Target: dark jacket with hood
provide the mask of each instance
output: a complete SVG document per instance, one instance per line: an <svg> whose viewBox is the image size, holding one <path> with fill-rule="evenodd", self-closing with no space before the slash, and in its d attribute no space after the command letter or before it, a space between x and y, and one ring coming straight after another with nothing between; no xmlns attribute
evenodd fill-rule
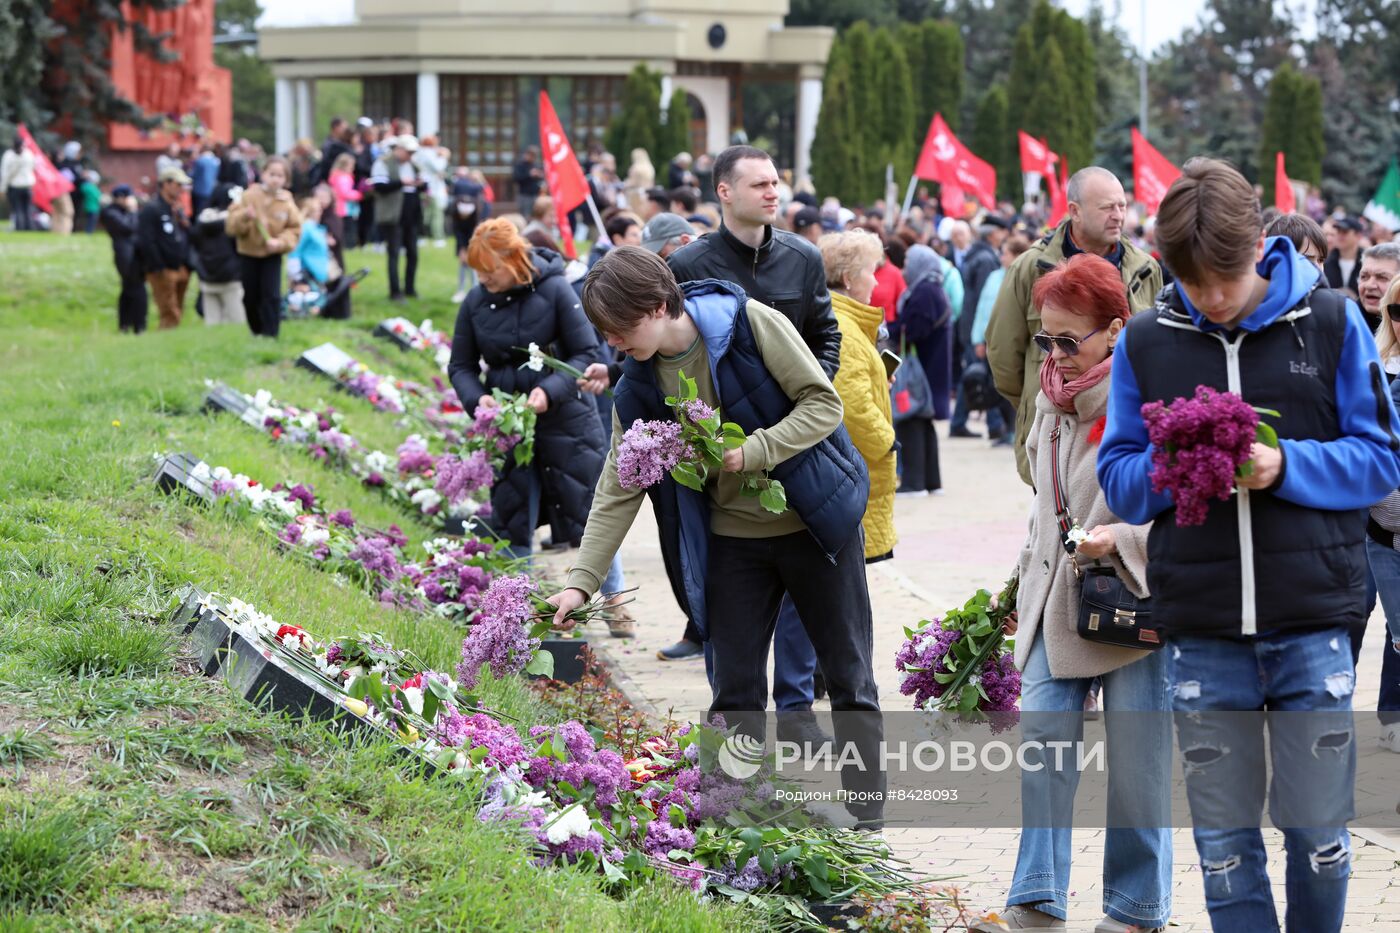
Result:
<svg viewBox="0 0 1400 933"><path fill-rule="evenodd" d="M956 325L956 331L960 347L971 346L970 338L978 304L983 288L991 274L1001 267L997 251L986 241L978 239L969 248L959 269L964 285L963 311Z"/></svg>
<svg viewBox="0 0 1400 933"><path fill-rule="evenodd" d="M99 218L104 229L109 235L112 242L115 265L120 276L125 279L132 277L139 279L143 277L144 270L139 260L137 251L138 213L124 209L114 201L101 209Z"/></svg>
<svg viewBox="0 0 1400 933"><path fill-rule="evenodd" d="M719 231L703 235L670 255L667 262L679 283L709 279L732 282L740 286L749 297L777 310L791 321L810 348L828 377L834 376L840 365L840 332L831 305L821 254L813 244L796 234L767 227L764 241L756 250L741 242L722 225Z"/></svg>
<svg viewBox="0 0 1400 933"><path fill-rule="evenodd" d="M195 220L191 235L199 263L200 279L215 285L237 281L241 278L241 261L237 252L235 238L227 234L225 226L229 204L229 185L221 184L214 191L209 206L203 209Z"/></svg>
<svg viewBox="0 0 1400 933"><path fill-rule="evenodd" d="M748 433L777 424L795 407L765 366L748 320L748 297L733 283L708 280L683 285L686 313L692 318L703 340L720 411ZM859 532L869 496L869 475L844 426L839 424L829 437L772 468L769 474L783 484L789 507L795 512L832 562L845 546L861 546ZM647 491L655 511L666 569L674 592L684 611L703 633L708 632L704 600L710 530L709 494L684 487L668 476ZM628 359L614 399L618 421L625 425L637 420L675 420L655 379L653 363Z"/></svg>
<svg viewBox="0 0 1400 933"><path fill-rule="evenodd" d="M158 194L143 205L138 216L138 250L145 273L190 268L189 221L181 205L171 205Z"/></svg>
<svg viewBox="0 0 1400 933"><path fill-rule="evenodd" d="M465 298L456 321L448 376L467 412L473 411L481 396L499 388L508 393L526 395L538 385L549 398L548 410L537 421L532 465L519 469L510 458L492 492L493 530L519 547L530 543L534 530L529 514L530 495L536 484L541 495L537 524L551 523L558 542L581 541L595 486L602 469L607 445L593 397L583 397L570 376L546 367L537 372L525 367L530 343L536 343L545 352L581 370L596 360L597 338L564 274L564 262L556 252L533 249L535 275L531 283L497 294L477 284ZM479 364L484 361L489 370L483 375Z"/></svg>
<svg viewBox="0 0 1400 933"><path fill-rule="evenodd" d="M1155 616L1172 632L1219 637L1247 637L1280 630L1359 624L1365 620L1366 509L1400 485L1400 432L1374 342L1353 302L1320 284L1319 269L1298 254L1287 237L1270 238L1257 272L1270 283L1259 306L1232 330L1212 323L1193 307L1178 286L1164 291L1155 308L1130 319L1114 351L1107 421L1096 469L1110 509L1130 524L1154 523L1149 536L1147 569ZM1203 526L1177 527L1172 497L1151 487L1153 449L1140 411L1142 404L1191 396L1198 384L1237 393L1249 404L1280 413L1263 417L1278 433L1283 460L1278 479L1265 490L1239 489L1228 501L1211 501Z"/></svg>

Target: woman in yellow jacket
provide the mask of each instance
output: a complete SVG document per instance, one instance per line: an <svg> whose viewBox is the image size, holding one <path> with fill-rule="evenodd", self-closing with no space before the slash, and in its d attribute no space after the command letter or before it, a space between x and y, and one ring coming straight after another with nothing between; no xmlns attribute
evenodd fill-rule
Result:
<svg viewBox="0 0 1400 933"><path fill-rule="evenodd" d="M241 258L245 314L252 334L276 338L280 329L282 255L294 250L299 240L302 218L286 185L290 174L287 159L274 155L264 163L260 182L249 186L237 204L230 207L225 224L227 233L236 238L236 249Z"/></svg>
<svg viewBox="0 0 1400 933"><path fill-rule="evenodd" d="M834 312L841 332L840 365L833 382L844 407L843 421L853 442L866 462L870 481L869 499L863 522L867 563L891 557L896 540L893 518L894 495L897 487L895 441L890 402L889 379L875 341L884 313L868 303L876 283L875 270L885 254L879 238L866 230L855 230L825 235L817 243L823 259Z"/></svg>

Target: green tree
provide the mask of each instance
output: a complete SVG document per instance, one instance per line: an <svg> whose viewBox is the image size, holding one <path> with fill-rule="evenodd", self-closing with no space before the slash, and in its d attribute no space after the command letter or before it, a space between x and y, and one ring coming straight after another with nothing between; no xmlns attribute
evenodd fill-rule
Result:
<svg viewBox="0 0 1400 933"><path fill-rule="evenodd" d="M46 126L53 115L40 91L45 65L45 48L59 33L59 27L47 14L47 3L42 0L0 0L0 135L0 146L10 146L14 124L24 122L31 131L37 132Z"/></svg>
<svg viewBox="0 0 1400 933"><path fill-rule="evenodd" d="M668 161L681 151L689 151L691 147L690 128L692 116L685 91L676 87L671 95L666 114L666 123L657 128L657 145L659 152L653 154L653 162L658 158Z"/></svg>
<svg viewBox="0 0 1400 933"><path fill-rule="evenodd" d="M1321 182L1323 142L1322 91L1317 79L1300 73L1290 64L1286 64L1275 73L1270 82L1261 130L1258 158L1260 181L1264 188L1264 203L1273 203L1275 196L1275 173L1268 168L1275 163L1277 152L1283 152L1288 176L1316 184Z"/></svg>
<svg viewBox="0 0 1400 933"><path fill-rule="evenodd" d="M1013 137L1018 129L1046 140L1052 150L1064 157L1072 171L1093 161L1094 139L1098 124L1098 100L1094 50L1085 26L1064 11L1053 8L1046 0L1039 0L1016 34L1008 89L1009 129Z"/></svg>
<svg viewBox="0 0 1400 933"><path fill-rule="evenodd" d="M957 132L960 125L960 105L963 94L965 66L965 49L963 39L954 23L929 20L917 23L900 23L897 34L908 62L913 83L915 112L914 123L918 135L925 132L935 113L942 113L950 128Z"/></svg>
<svg viewBox="0 0 1400 933"><path fill-rule="evenodd" d="M882 28L875 35L871 48L874 55L875 89L880 106L871 122L876 150L875 166L867 166L862 185L866 201L872 201L884 195L885 165L893 164L896 178L905 179L912 173L915 155L914 97L908 60L891 30Z"/></svg>
<svg viewBox="0 0 1400 933"><path fill-rule="evenodd" d="M256 0L217 0L215 7L215 31L217 37L242 41L216 43L214 54L216 65L230 71L233 97L232 131L234 139L247 138L271 151L275 144L275 81L270 68L257 56L256 23L262 9ZM316 107L319 113L322 101L318 94Z"/></svg>
<svg viewBox="0 0 1400 933"><path fill-rule="evenodd" d="M972 151L993 166L997 172L997 189L1001 196L1018 201L1022 183L1019 161L1019 148L1016 144L1016 135L1008 126L1008 101L1004 84L995 84L982 96L978 106L970 144Z"/></svg>
<svg viewBox="0 0 1400 933"><path fill-rule="evenodd" d="M856 118L856 99L853 83L848 42L839 37L832 47L827 60L823 84L823 95L810 155L812 181L820 193L852 201L858 197L857 185L864 169L865 151Z"/></svg>
<svg viewBox="0 0 1400 933"><path fill-rule="evenodd" d="M621 109L605 131L605 147L617 157L620 166L628 164L632 150L640 148L653 155L653 164L657 164L655 156L657 149L657 131L660 126L660 75L651 71L644 63L640 63L629 73L623 88Z"/></svg>

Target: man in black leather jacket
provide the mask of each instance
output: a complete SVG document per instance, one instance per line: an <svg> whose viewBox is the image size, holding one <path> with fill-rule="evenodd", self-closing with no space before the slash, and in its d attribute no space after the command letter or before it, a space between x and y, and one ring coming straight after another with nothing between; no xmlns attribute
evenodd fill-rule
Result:
<svg viewBox="0 0 1400 933"><path fill-rule="evenodd" d="M830 378L839 367L840 335L827 289L820 251L803 237L773 227L779 209L777 169L765 151L749 146L733 146L723 150L715 160L713 178L721 201L722 225L718 232L708 233L672 254L667 261L679 283L709 278L731 281L741 286L748 296L781 312L792 322Z"/></svg>

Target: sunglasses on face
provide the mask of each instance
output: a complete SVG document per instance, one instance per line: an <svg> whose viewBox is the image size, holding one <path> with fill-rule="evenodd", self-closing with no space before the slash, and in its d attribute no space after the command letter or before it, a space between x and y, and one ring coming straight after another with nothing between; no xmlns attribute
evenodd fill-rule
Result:
<svg viewBox="0 0 1400 933"><path fill-rule="evenodd" d="M1393 322L1400 322L1400 303L1392 303L1387 305L1386 310L1389 320Z"/></svg>
<svg viewBox="0 0 1400 933"><path fill-rule="evenodd" d="M1081 338L1076 338L1068 336L1055 336L1042 331L1034 335L1032 339L1043 352L1050 354L1056 347L1066 356L1076 356L1080 351L1080 344L1105 328L1098 328Z"/></svg>

